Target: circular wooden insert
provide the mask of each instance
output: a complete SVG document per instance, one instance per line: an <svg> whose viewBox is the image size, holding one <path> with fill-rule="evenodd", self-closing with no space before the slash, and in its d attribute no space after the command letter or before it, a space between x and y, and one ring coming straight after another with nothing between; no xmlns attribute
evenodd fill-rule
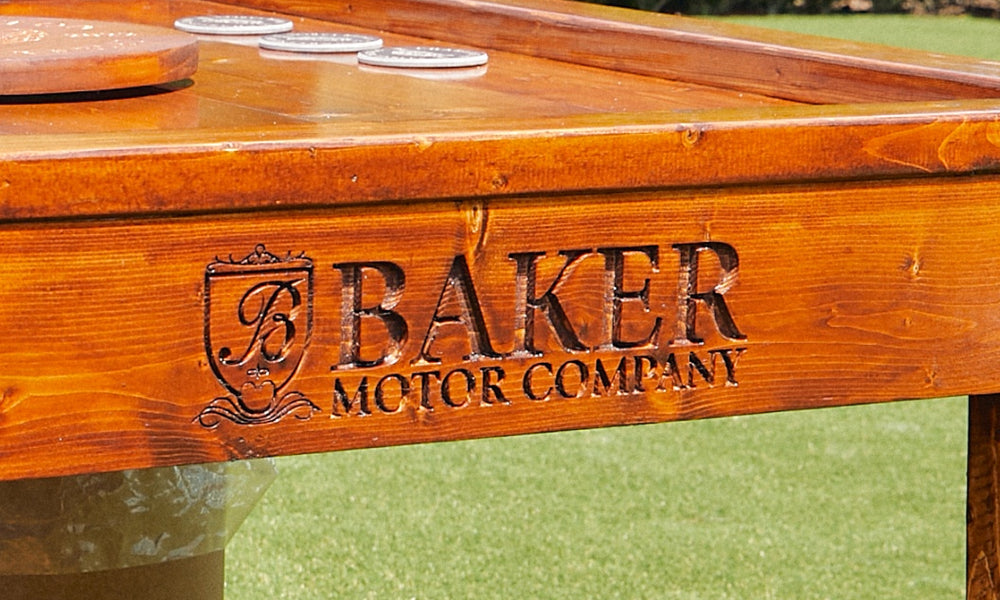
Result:
<svg viewBox="0 0 1000 600"><path fill-rule="evenodd" d="M117 22L9 16L0 16L0 95L26 95L108 90L160 84L187 78L197 70L197 40L194 36L168 28Z"/></svg>

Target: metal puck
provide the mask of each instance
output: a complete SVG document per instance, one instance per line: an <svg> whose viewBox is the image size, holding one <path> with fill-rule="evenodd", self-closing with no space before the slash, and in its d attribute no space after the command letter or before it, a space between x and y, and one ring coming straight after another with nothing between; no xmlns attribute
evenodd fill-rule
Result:
<svg viewBox="0 0 1000 600"><path fill-rule="evenodd" d="M418 68L438 68L471 67L487 64L488 56L485 52L461 49L424 46L414 46L412 47L386 47L374 50L365 51L358 53L358 62L363 64L387 67Z"/></svg>
<svg viewBox="0 0 1000 600"><path fill-rule="evenodd" d="M216 35L263 35L287 32L293 30L293 23L286 19L249 15L212 15L208 16L201 16L187 17L176 20L174 24L175 28L190 33Z"/></svg>
<svg viewBox="0 0 1000 600"><path fill-rule="evenodd" d="M383 42L380 37L359 34L339 33L307 32L293 32L265 36L260 39L260 47L264 49L292 52L315 53L350 53L376 49L382 47Z"/></svg>

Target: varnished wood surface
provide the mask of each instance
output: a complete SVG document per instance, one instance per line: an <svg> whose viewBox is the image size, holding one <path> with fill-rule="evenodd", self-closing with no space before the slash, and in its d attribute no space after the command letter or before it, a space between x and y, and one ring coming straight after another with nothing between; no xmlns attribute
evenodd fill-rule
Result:
<svg viewBox="0 0 1000 600"><path fill-rule="evenodd" d="M534 119L458 120L387 123L271 126L265 129L160 130L156 124L184 118L182 112L156 112L157 118L126 134L96 132L71 135L13 136L0 150L0 217L7 219L190 213L235 210L310 208L393 201L586 191L836 180L995 172L1000 166L1000 127L995 100L918 105L924 112L909 114L910 104L702 112L687 114L588 115L559 118L550 130ZM231 114L229 107L166 93L157 100L173 110L191 106ZM149 117L140 107L136 118Z"/></svg>
<svg viewBox="0 0 1000 600"><path fill-rule="evenodd" d="M0 266L0 327L3 331L0 477L9 478L568 429L997 391L1000 332L995 326L1000 290L993 275L1000 250L996 200L1000 179L983 177L696 192L634 194L334 209L319 212L251 213L175 219L6 225L0 233L5 259ZM208 281L221 262L239 262L261 248L280 257L305 256L313 266L310 290L298 274L298 307L271 307L263 320L250 319L260 298L252 295L246 325L239 325L239 298L256 281L281 281L278 275ZM255 380L253 357L236 371L215 371L224 347L261 349L255 323L275 327L282 313L296 322L295 352L268 366L272 374ZM269 391L246 388L244 382L275 380L281 368L290 379L277 397L311 401L279 419L255 424L216 418L209 406L231 407L236 399L222 382L230 380L250 407L265 407ZM517 298L541 298L551 289L581 345L556 337L552 304L534 310L533 342L526 342L525 306ZM684 291L683 247L712 242L731 248L739 264L726 263L722 246L701 246L694 290ZM725 328L702 301L687 303L690 294L717 291L723 296L735 327ZM538 253L533 291L518 283L518 254ZM357 290L344 294L351 263L362 263ZM689 344L679 307L690 304L695 312ZM398 313L406 323L404 334L380 316L380 310ZM623 259L620 282L610 279L617 247ZM384 364L350 364L352 338L358 360ZM581 259L559 278L574 250ZM392 280L389 263L406 277ZM285 335L271 337L272 353Z"/></svg>
<svg viewBox="0 0 1000 600"><path fill-rule="evenodd" d="M109 94L5 100L0 106L0 327L9 335L0 353L0 478L19 478L274 455L998 391L996 319L1000 145L995 65L963 63L946 73L938 58L910 54L896 62L858 45L842 58L823 42L803 40L803 51L722 28L551 3L433 2L405 4L334 3L289 2L264 6L295 16L299 29L385 30L386 43L434 42L486 47L489 67L459 79L431 80L329 60L283 61L247 45L205 39L197 75L167 86ZM79 18L97 15L163 25L182 15L252 11L237 5L195 1L103 2L6 2L0 11ZM673 39L705 52L707 79L660 52ZM571 46L564 38L583 28L620 56ZM738 63L759 83L718 83L718 75ZM829 96L786 94L791 89L832 89ZM846 99L892 103L802 105ZM545 40L566 51L540 50Z"/></svg>
<svg viewBox="0 0 1000 600"><path fill-rule="evenodd" d="M169 28L127 23L59 18L10 17L0 20L0 96L46 94L118 89L164 84L189 77L198 68L197 41L195 37Z"/></svg>
<svg viewBox="0 0 1000 600"><path fill-rule="evenodd" d="M595 68L581 51L555 62L533 47L488 47L491 59L485 73L465 70L467 78L435 80L364 68L332 59L282 60L248 45L202 39L199 72L192 80L134 92L34 99L8 98L0 103L0 215L7 219L192 212L247 208L321 207L363 202L765 182L822 180L992 171L1000 165L996 100L961 100L968 89L953 89L955 101L805 106L782 101L772 83L754 93L701 85L667 72L633 75L635 63L671 65L670 58L654 54L667 42L649 39L629 57ZM242 7L186 0L163 3L87 1L7 2L0 12L107 18L162 25L195 13L256 12ZM414 10L374 11L327 15L341 4L297 3L278 6L283 13L305 13L337 19L337 23L294 17L300 30L372 31L355 26L363 12L367 21L406 32L380 32L388 43L441 43L438 26L426 25L425 38L416 38L418 19L406 26L377 20L395 12L416 19ZM603 15L619 19L602 27L639 27L663 35L740 33L744 42L749 32L668 19L647 21L629 13L575 4L581 13L564 21L589 24L592 55L622 45L595 41L605 35L593 19ZM570 47L551 16L569 5L555 3L540 17L541 4L514 14L538 30L524 37L536 44ZM818 86L870 100L854 86L878 79L861 60L850 81L808 68ZM952 82L941 70L941 59L901 52L902 70ZM813 39L772 40L761 33L760 48L786 48L784 60L794 60L795 51L777 42L801 41L811 48L800 59L821 52L831 56L837 46ZM428 11L424 21L465 22L463 8L417 3ZM999 71L993 65L956 63L953 75L962 80L968 70L987 83ZM739 47L712 40L730 56L706 59L706 65L748 64ZM927 80L905 80L895 97L924 98L911 88L934 89ZM847 45L853 56L871 51L888 61L888 50ZM499 31L486 10L482 31ZM465 44L493 42L470 36ZM784 75L782 80L796 88L803 85Z"/></svg>
<svg viewBox="0 0 1000 600"><path fill-rule="evenodd" d="M431 80L329 60L289 61L243 44L204 39L198 73L190 79L126 92L0 100L0 480L267 456L970 394L968 597L995 598L998 573L996 395L1000 390L1000 207L1000 69L998 65L540 0L448 0L77 2L41 1L0 3L0 14L116 19L162 26L189 14L270 11L293 16L300 29L382 32L388 43L435 42L486 48L489 67L458 79Z"/></svg>
<svg viewBox="0 0 1000 600"><path fill-rule="evenodd" d="M176 128L265 128L282 123L352 123L474 119L489 120L507 117L555 118L575 115L778 105L784 103L761 95L741 94L706 86L561 63L509 52L492 51L487 69L398 70L359 66L352 55L320 56L258 50L255 36L200 36L203 56L193 87L174 94L195 97L198 103L222 108L212 111L193 105L172 121ZM169 104L158 110L159 97L150 102L89 102L77 110L65 110L61 119L55 109L48 112L45 124L20 121L36 114L29 100L5 103L3 132L20 134L128 130L128 122L115 124L114 118L120 104L127 111L137 103L143 112L171 113ZM99 16L114 13L122 2L87 2L67 7L65 3L5 3L2 12L54 15ZM141 22L169 26L175 19L186 16L224 12L233 8L211 2L167 2L158 9L134 14ZM332 31L363 32L383 36L387 45L428 44L427 39L300 18L295 20L299 31ZM79 111L87 111L88 118L80 119ZM169 129L171 121L157 128Z"/></svg>
<svg viewBox="0 0 1000 600"><path fill-rule="evenodd" d="M1000 593L1000 540L998 536L998 525L1000 518L998 511L998 495L1000 491L1000 463L998 459L998 403L1000 396L994 395L970 397L969 412L967 538L967 558L966 562L967 596L968 600L994 600Z"/></svg>
<svg viewBox="0 0 1000 600"><path fill-rule="evenodd" d="M228 4L248 5L372 27L507 50L569 62L700 83L815 103L943 99L957 97L996 97L998 88L997 63L804 36L640 12L621 13L602 6L581 6L574 2L542 0L489 1L435 0L418 4L402 0L363 0L356 2L326 2L322 0L227 0Z"/></svg>

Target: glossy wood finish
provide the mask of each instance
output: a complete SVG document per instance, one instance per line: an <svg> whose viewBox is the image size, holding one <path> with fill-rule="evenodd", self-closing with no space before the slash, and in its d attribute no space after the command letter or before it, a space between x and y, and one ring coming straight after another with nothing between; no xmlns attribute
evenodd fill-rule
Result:
<svg viewBox="0 0 1000 600"><path fill-rule="evenodd" d="M0 96L63 93L117 89L164 84L189 77L197 69L197 38L169 28L116 22L57 18L15 17L0 20Z"/></svg>
<svg viewBox="0 0 1000 600"><path fill-rule="evenodd" d="M757 92L810 103L903 101L997 96L996 63L934 55L893 48L818 39L789 33L765 32L756 29L640 12L625 14L599 6L547 0L482 1L434 0L417 4L403 0L362 0L351 2L327 2L323 0L223 0L230 4L257 7L431 38L498 49L615 70L702 83L723 88Z"/></svg>
<svg viewBox="0 0 1000 600"><path fill-rule="evenodd" d="M204 41L200 71L194 84L171 93L89 97L37 105L15 100L0 104L0 129L17 140L2 146L0 205L5 219L283 207L320 207L360 202L788 181L803 181L979 172L998 165L995 102L989 99L884 105L795 106L760 94L709 88L688 81L626 74L640 65L665 62L645 55L619 61L611 71L491 49L489 68L466 79L431 81L329 61L279 61L245 46ZM0 12L79 16L116 10L126 18L163 25L183 15L234 11L232 6L193 2L147 3L41 1L0 5ZM876 75L856 65L853 80L823 79L828 87L859 101L869 98L862 86ZM534 23L532 39L563 43L549 18ZM466 3L446 12L435 4L427 14L441 20L461 20ZM357 29L351 26L297 18L299 29ZM929 68L903 52L895 69L927 73ZM997 84L996 69L977 62L978 78ZM387 44L418 43L420 39L386 32ZM406 157L408 177L383 167ZM293 177L244 177L252 171L297 174ZM706 67L744 61L737 53L732 60L709 60ZM624 12L602 13L629 22L640 18ZM620 45L603 43L589 48L596 55ZM760 45L779 47L769 34L758 34ZM654 29L667 36L674 21L670 18ZM65 172L74 172L74 185L64 185ZM919 79L906 85L930 89ZM585 16L595 8L577 4ZM285 9L305 12L297 2ZM482 15L497 5L485 2ZM604 35L598 28L586 40Z"/></svg>
<svg viewBox="0 0 1000 600"><path fill-rule="evenodd" d="M998 393L1000 273L1000 65L545 0L451 0L75 2L40 1L0 4L0 13L85 18L105 16L160 26L191 14L272 11L292 17L299 30L379 31L388 44L432 43L487 48L487 69L438 72L439 79L361 67L344 58L295 60L231 40L201 39L199 71L189 79L125 92L0 100L0 270L0 478L10 479L220 460L974 393L970 438L969 597L994 594L996 501L992 395Z"/></svg>
<svg viewBox="0 0 1000 600"><path fill-rule="evenodd" d="M998 536L998 524L1000 520L998 497L1000 490L1000 464L998 456L998 395L970 397L969 415L968 480L967 575L967 596L970 600L987 599L991 600L998 597L998 583L1000 575L1000 548Z"/></svg>
<svg viewBox="0 0 1000 600"><path fill-rule="evenodd" d="M960 100L931 104L796 106L777 98L494 51L487 72L443 81L365 70L348 61L274 59L250 46L206 39L196 80L133 93L7 101L0 194L4 218L3 326L27 335L4 348L3 427L10 433L0 469L9 478L422 441L709 416L993 390L992 286L984 276L996 253L991 219L969 231L962 229L993 211L1000 143L994 100ZM217 256L248 256L258 245L277 253L302 252L315 264L314 332L295 381L325 417L246 429L193 425L201 409L226 391L208 346L207 274ZM364 380L411 378L430 347L447 355L440 377L466 364L481 377L500 375L520 401L491 410L429 411L426 403L363 418L333 419L338 383L357 392ZM331 266L372 261L395 265L408 277L399 311L410 327L398 356L378 369L343 369L346 273ZM740 258L739 284L726 292L740 335L693 346L695 359L738 370L741 383L708 381L676 332L682 309L701 313L698 329L724 333L702 296L722 284L702 275L686 293L678 285L686 244L724 243ZM553 370L574 360L601 361L603 369L632 364L632 387L593 402L530 402L556 383L544 365L531 372L541 387L525 389L526 374L540 355ZM537 356L524 356L528 290L518 269L537 268L537 285L553 279L572 250L583 250L565 305L578 345L554 335L554 308L538 320ZM115 4L124 18L161 25L186 15L232 11L230 6L200 2ZM80 17L109 10L107 2L5 3L3 11ZM388 340L379 319L357 313L359 355L378 354ZM644 394L634 373L653 364L682 360L660 394ZM453 315L465 329L442 325L453 309L444 296L478 293L478 311ZM354 309L377 303L380 271L358 266L369 287ZM639 339L659 318L663 332L637 350L608 336ZM717 247L695 251L728 278ZM342 29L342 25L298 18L298 29ZM480 335L491 336L492 354L469 348ZM464 257L469 279L455 284L456 257ZM386 33L388 43L413 43L415 39ZM546 37L549 18L539 18L538 40ZM653 296L639 297L644 272ZM491 380L466 386L492 393Z"/></svg>
<svg viewBox="0 0 1000 600"><path fill-rule="evenodd" d="M996 176L716 191L660 192L461 202L100 222L8 224L0 234L7 257L0 267L3 311L0 326L12 336L0 350L4 371L4 475L12 477L258 456L714 416L995 391L1000 331L991 326L1000 291L987 274L995 271L1000 233L993 225L1000 184ZM260 245L278 256L303 252L312 262L311 308L311 338L290 385L318 408L270 425L198 424L198 415L217 398L231 397L212 368L223 347L242 348L259 337L237 323L239 294L217 286L210 298L206 277L219 258L238 262ZM728 333L703 300L694 304L678 283L690 275L682 266L683 244L724 243L739 255L739 268L723 265L723 248L701 247L696 294L721 289L739 335ZM384 319L361 309L380 306L399 314L408 324L397 356L374 368L352 368L343 357L349 316L358 310L359 357L370 362L391 351L393 338ZM555 335L552 307L538 307L533 328L537 353L525 353L525 295L538 297L557 279L556 295L583 347L578 349ZM539 253L534 293L519 285L517 253ZM357 303L344 293L350 263L364 264ZM610 283L609 248L623 248L622 283ZM301 337L307 328L303 303L296 313L277 305L266 316L294 315ZM560 390L556 371L574 360L587 366L589 379L571 370ZM688 344L680 311L696 312L692 335L705 343ZM406 280L397 285L371 263L396 265ZM566 250L588 250L560 281ZM621 380L601 386L596 378L598 358L610 380L625 360ZM375 384L388 376L385 407L376 411ZM419 372L436 372L424 400ZM450 406L442 394L442 380L452 371ZM626 298L648 281L648 301ZM655 340L629 348L625 342L647 338L661 320ZM617 310L622 317L620 334L605 320ZM453 276L459 258L467 268L468 281ZM697 370L690 353L714 372L714 379ZM503 398L484 382L487 375L500 384ZM213 343L204 322L221 332Z"/></svg>

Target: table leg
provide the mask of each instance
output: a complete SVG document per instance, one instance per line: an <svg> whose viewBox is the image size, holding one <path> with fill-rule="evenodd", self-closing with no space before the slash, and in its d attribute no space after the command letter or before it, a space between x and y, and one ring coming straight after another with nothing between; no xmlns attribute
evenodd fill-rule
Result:
<svg viewBox="0 0 1000 600"><path fill-rule="evenodd" d="M998 493L1000 489L1000 463L998 459L998 425L1000 421L1000 395L970 396L969 403L968 459L967 484L967 599L972 600L995 600L1000 597L997 584L1000 580L1000 530L1000 514L998 510Z"/></svg>

